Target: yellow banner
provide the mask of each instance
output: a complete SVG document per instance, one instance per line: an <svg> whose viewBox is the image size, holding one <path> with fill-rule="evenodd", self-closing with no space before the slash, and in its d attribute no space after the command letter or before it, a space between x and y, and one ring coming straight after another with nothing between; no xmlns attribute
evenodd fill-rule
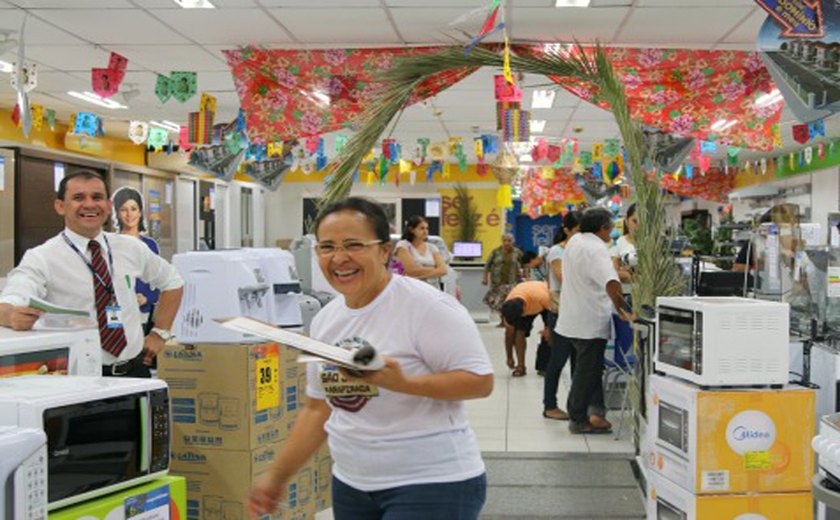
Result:
<svg viewBox="0 0 840 520"><path fill-rule="evenodd" d="M469 196L476 208L475 222L477 230L475 240L483 242L483 259L487 258L492 250L500 246L504 227L504 220L503 209L498 208L496 204L496 197L497 187L488 188L469 188ZM451 188L441 188L437 190L441 196L442 205L441 220L441 233L444 240L451 249L453 242L457 240L461 224L458 212L455 190Z"/></svg>

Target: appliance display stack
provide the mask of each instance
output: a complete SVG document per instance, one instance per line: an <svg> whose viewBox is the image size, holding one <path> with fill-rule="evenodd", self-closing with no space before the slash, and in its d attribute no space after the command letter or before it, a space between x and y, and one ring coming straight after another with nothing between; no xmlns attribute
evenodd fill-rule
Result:
<svg viewBox="0 0 840 520"><path fill-rule="evenodd" d="M759 518L767 520L811 519L813 515L811 484L814 468L811 444L815 414L815 391L788 384L789 356L788 335L789 309L787 304L739 298L678 297L658 298L654 366L647 397L648 423L641 447L647 476L647 518L685 520Z"/></svg>

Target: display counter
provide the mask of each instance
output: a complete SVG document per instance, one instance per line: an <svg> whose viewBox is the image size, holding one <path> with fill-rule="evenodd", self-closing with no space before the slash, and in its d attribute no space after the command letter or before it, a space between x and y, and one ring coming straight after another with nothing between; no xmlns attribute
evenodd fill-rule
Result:
<svg viewBox="0 0 840 520"><path fill-rule="evenodd" d="M449 265L459 274L460 296L460 300L470 313L476 323L488 323L490 320L490 310L483 301L484 297L489 288L482 284L484 264L475 262L469 263L458 263L454 262Z"/></svg>

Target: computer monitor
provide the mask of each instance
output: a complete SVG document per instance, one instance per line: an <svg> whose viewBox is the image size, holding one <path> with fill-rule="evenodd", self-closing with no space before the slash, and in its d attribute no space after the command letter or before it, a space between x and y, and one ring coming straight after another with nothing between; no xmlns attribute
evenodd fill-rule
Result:
<svg viewBox="0 0 840 520"><path fill-rule="evenodd" d="M453 244L452 256L456 258L465 259L480 259L483 255L483 243L479 241L455 241Z"/></svg>
<svg viewBox="0 0 840 520"><path fill-rule="evenodd" d="M753 278L751 274L746 274L742 272L724 271L702 271L700 275L697 287L697 296L713 296L717 297L738 296L744 296L745 275L746 277L746 285L748 290L753 287Z"/></svg>

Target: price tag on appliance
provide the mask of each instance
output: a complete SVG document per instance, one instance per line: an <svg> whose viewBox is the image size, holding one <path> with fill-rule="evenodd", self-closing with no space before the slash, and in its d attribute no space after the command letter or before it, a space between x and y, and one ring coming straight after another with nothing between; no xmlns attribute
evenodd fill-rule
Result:
<svg viewBox="0 0 840 520"><path fill-rule="evenodd" d="M753 451L744 453L744 466L745 470L765 470L771 468L771 456L770 451Z"/></svg>
<svg viewBox="0 0 840 520"><path fill-rule="evenodd" d="M256 409L258 411L279 406L280 402L279 362L278 354L275 352L270 354L265 358L256 360Z"/></svg>

